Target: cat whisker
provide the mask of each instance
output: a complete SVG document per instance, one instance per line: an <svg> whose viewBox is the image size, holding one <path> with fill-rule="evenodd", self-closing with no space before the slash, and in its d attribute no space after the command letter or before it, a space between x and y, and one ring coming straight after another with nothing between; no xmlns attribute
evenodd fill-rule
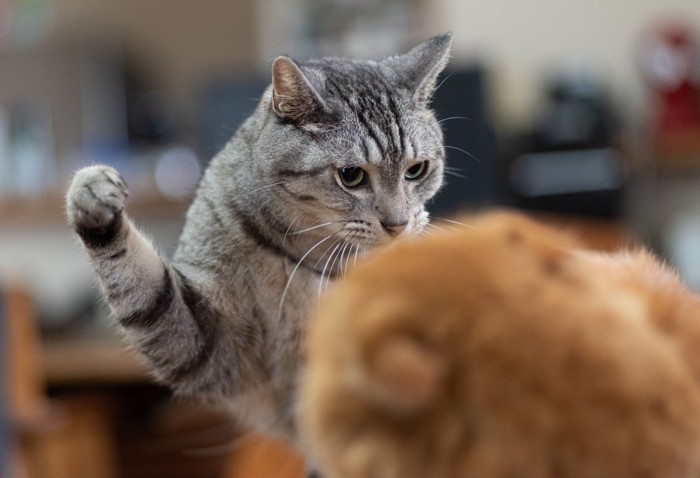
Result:
<svg viewBox="0 0 700 478"><path fill-rule="evenodd" d="M338 266L339 277L344 277L346 272L346 266L344 265L346 258L345 260L346 253L350 251L352 247L352 242L346 242L341 250L341 253L339 257Z"/></svg>
<svg viewBox="0 0 700 478"><path fill-rule="evenodd" d="M420 233L425 229L428 224L429 226L430 220L429 213L424 210L415 215L415 222L416 232Z"/></svg>
<svg viewBox="0 0 700 478"><path fill-rule="evenodd" d="M431 223L427 223L426 226L425 231L432 231L430 232L437 231L444 234L448 230L438 226L437 226Z"/></svg>
<svg viewBox="0 0 700 478"><path fill-rule="evenodd" d="M323 227L330 225L342 223L348 223L352 221L346 220L340 220L338 221L333 221L320 224L300 230L289 233L290 236L298 235L307 232Z"/></svg>
<svg viewBox="0 0 700 478"><path fill-rule="evenodd" d="M449 149L453 149L461 152L473 159L479 163L481 163L481 162L477 157L463 149L458 147L448 145L444 145L444 148Z"/></svg>
<svg viewBox="0 0 700 478"><path fill-rule="evenodd" d="M447 166L448 165L444 166L445 171L446 170L458 172L464 172L464 169L458 168L451 166Z"/></svg>
<svg viewBox="0 0 700 478"><path fill-rule="evenodd" d="M465 227L472 229L475 229L474 226L461 222L454 220L441 217L437 217L433 216L433 219L446 222L457 225Z"/></svg>
<svg viewBox="0 0 700 478"><path fill-rule="evenodd" d="M445 231L457 231L461 230L459 228L455 226L450 224L446 224L441 227L439 227L440 230ZM433 227L439 228L438 227L438 226L433 225Z"/></svg>
<svg viewBox="0 0 700 478"><path fill-rule="evenodd" d="M445 174L463 179L467 179L465 175L461 174L457 171L464 171L459 169L450 167L444 167L444 170Z"/></svg>
<svg viewBox="0 0 700 478"><path fill-rule="evenodd" d="M454 74L460 71L460 69L458 68L449 73L435 88L429 97L428 101L432 100L432 99L435 94L446 81Z"/></svg>
<svg viewBox="0 0 700 478"><path fill-rule="evenodd" d="M339 247L340 243L343 239L343 237L338 237L331 245L327 247L325 251L323 252L315 264L313 268L316 269L328 252L331 251L331 256L333 253L331 249ZM325 273L325 265L324 268L322 272L322 277ZM326 264L328 261L327 259Z"/></svg>
<svg viewBox="0 0 700 478"><path fill-rule="evenodd" d="M332 271L332 266L331 264L335 262L335 258L342 243L338 243L328 257L324 267L324 273L322 274L318 289L317 296L320 301L324 293L327 289L331 279ZM328 270L326 275L325 271Z"/></svg>
<svg viewBox="0 0 700 478"><path fill-rule="evenodd" d="M454 116L450 117L444 118L438 121L437 123L440 124L447 121L459 119L460 120L471 120L471 118L460 116Z"/></svg>
<svg viewBox="0 0 700 478"><path fill-rule="evenodd" d="M353 261L353 267L356 266L360 249L364 241L361 241L360 243L356 245L354 258Z"/></svg>
<svg viewBox="0 0 700 478"><path fill-rule="evenodd" d="M354 247L355 249L356 253L359 246L358 245L351 242L350 241L350 246L348 250L348 254L346 260L343 272L343 276L345 276L346 275L349 268L350 262L350 260L352 256L352 251ZM350 238L353 240L354 236Z"/></svg>
<svg viewBox="0 0 700 478"><path fill-rule="evenodd" d="M444 234L457 229L453 226L439 226L431 222L427 222L425 226L424 232L428 235L433 236Z"/></svg>
<svg viewBox="0 0 700 478"><path fill-rule="evenodd" d="M319 296L328 289L332 277L330 271L337 270L337 272L333 277L344 277L348 267L348 263L352 253L352 248L358 246L352 242L361 232L354 230L347 233L342 239L343 242L335 247L327 261L326 266L330 273L324 275L325 282L319 289Z"/></svg>
<svg viewBox="0 0 700 478"><path fill-rule="evenodd" d="M418 234L430 237L434 237L436 235L428 228L426 228L419 232L421 233Z"/></svg>
<svg viewBox="0 0 700 478"><path fill-rule="evenodd" d="M285 298L293 279L294 275L308 255L312 253L316 248L343 230L342 228L326 236L322 239L317 242L305 253L297 263L289 277L286 284L280 299L279 309L278 312L280 318L282 315L282 310Z"/></svg>
<svg viewBox="0 0 700 478"><path fill-rule="evenodd" d="M329 270L329 274L326 278L326 282L325 287L322 291L326 292L330 283L330 272L334 270L335 266L338 261L339 257L341 257L343 252L347 246L348 242L343 242L339 250L335 250L333 255L333 260L331 261Z"/></svg>
<svg viewBox="0 0 700 478"><path fill-rule="evenodd" d="M288 235L294 224L306 214L303 213L299 215L289 224L287 228L283 237L282 246L282 248L284 248L286 241Z"/></svg>
<svg viewBox="0 0 700 478"><path fill-rule="evenodd" d="M336 262L338 265L338 276L345 276L345 269L343 266L343 262L345 254L353 245L351 241L357 234L357 231L352 231L347 234L343 239L342 248L334 250L333 254L334 258L330 264L330 268L329 271L332 271L336 266ZM326 279L325 287L322 291L327 291L330 284L330 272Z"/></svg>
<svg viewBox="0 0 700 478"><path fill-rule="evenodd" d="M338 248L340 247L343 240L345 236L337 239L331 246L333 249L329 255L323 268L321 275L321 279L319 285L318 292L318 296L319 300L322 295L324 288L324 279L326 282L330 281L330 277L332 269L329 269L328 268L329 264L333 258ZM329 247L324 253L319 260L319 263L323 257L328 251L331 248ZM328 275L326 275L326 270L328 269Z"/></svg>

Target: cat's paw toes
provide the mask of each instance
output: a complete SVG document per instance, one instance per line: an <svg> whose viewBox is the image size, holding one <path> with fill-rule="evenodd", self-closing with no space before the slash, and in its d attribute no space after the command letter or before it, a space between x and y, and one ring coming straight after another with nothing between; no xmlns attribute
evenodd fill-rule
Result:
<svg viewBox="0 0 700 478"><path fill-rule="evenodd" d="M76 228L97 229L109 226L123 211L128 193L126 185L117 171L107 166L98 165L84 168L78 171L75 175L67 194L66 205L69 222Z"/></svg>

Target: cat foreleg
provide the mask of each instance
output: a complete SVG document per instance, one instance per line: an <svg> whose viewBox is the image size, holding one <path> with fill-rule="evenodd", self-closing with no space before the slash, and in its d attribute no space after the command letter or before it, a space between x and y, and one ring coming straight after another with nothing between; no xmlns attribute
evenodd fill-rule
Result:
<svg viewBox="0 0 700 478"><path fill-rule="evenodd" d="M126 199L128 195L125 183L114 169L106 166L92 166L80 170L75 176L67 195L67 213L69 221L83 242L96 272L104 295L116 320L123 328L128 339L149 361L157 378L181 392L200 393L213 386L221 386L221 377L212 377L210 373L198 373L212 352L214 336L214 322L209 316L207 327L203 323L204 319L195 313L204 307L203 301L188 282L130 222L124 211Z"/></svg>

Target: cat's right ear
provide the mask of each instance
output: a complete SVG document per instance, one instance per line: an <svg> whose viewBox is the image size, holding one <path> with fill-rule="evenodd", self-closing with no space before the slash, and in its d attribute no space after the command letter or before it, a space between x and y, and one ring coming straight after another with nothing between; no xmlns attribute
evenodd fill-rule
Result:
<svg viewBox="0 0 700 478"><path fill-rule="evenodd" d="M366 366L367 382L363 388L363 392L367 394L374 400L376 404L398 412L413 412L426 406L438 395L446 372L444 363L439 354L413 337L399 335L384 340L368 354Z"/></svg>
<svg viewBox="0 0 700 478"><path fill-rule="evenodd" d="M297 122L303 122L315 114L325 109L324 102L296 64L289 57L281 56L275 59L272 66L272 106L275 113L282 118Z"/></svg>
<svg viewBox="0 0 700 478"><path fill-rule="evenodd" d="M404 85L414 92L414 99L417 104L422 107L427 105L436 87L438 76L446 66L449 60L452 38L452 34L448 32L431 38L418 45L405 54L388 58L386 62L396 71Z"/></svg>

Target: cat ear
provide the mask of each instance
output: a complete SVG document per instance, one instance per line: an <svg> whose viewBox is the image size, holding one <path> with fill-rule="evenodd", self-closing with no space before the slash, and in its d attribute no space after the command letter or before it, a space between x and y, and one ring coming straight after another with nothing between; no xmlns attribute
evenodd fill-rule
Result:
<svg viewBox="0 0 700 478"><path fill-rule="evenodd" d="M394 69L399 76L399 81L403 82L408 88L414 92L414 100L421 108L427 104L436 87L436 79L448 63L453 34L449 32L431 38L415 47L405 54L392 57L385 60L388 65Z"/></svg>
<svg viewBox="0 0 700 478"><path fill-rule="evenodd" d="M426 406L439 392L445 373L445 368L442 360L438 353L428 348L414 338L406 336L396 336L384 341L370 357L367 370L369 382L364 392L371 394L376 403L398 412L413 412Z"/></svg>
<svg viewBox="0 0 700 478"><path fill-rule="evenodd" d="M309 115L324 109L324 102L296 64L289 57L281 56L275 59L272 66L272 108L278 116L294 121L304 121Z"/></svg>

